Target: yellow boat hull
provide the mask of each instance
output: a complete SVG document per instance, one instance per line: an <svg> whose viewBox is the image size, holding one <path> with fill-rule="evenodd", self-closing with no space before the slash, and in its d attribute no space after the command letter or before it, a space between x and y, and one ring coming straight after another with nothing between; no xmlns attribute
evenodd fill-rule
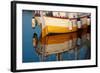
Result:
<svg viewBox="0 0 100 73"><path fill-rule="evenodd" d="M77 27L72 27L72 30L71 30L67 27L54 26L46 26L42 31L42 37L43 37L49 34L50 33L67 33L77 31Z"/></svg>

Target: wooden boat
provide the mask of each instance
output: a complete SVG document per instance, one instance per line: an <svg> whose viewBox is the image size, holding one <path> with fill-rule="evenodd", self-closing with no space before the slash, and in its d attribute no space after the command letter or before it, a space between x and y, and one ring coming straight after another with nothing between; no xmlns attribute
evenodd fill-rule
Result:
<svg viewBox="0 0 100 73"><path fill-rule="evenodd" d="M38 24L41 28L42 32L41 30L41 36L44 37L50 33L68 33L77 31L79 29L83 29L88 27L89 25L90 27L90 16L89 18L90 14L86 13L78 17L78 14L77 16L78 13L73 13L69 12L66 16L65 12L45 12L41 11L40 14L38 10L38 14L35 15L34 19L32 19L32 24L33 22L32 27L35 27L35 24ZM45 14L48 13L50 14Z"/></svg>
<svg viewBox="0 0 100 73"><path fill-rule="evenodd" d="M63 18L51 17L43 16L43 20L41 23L41 18L39 17L35 17L35 19L39 22L37 23L41 25L42 23L42 37L43 37L49 34L50 33L66 33L73 32L77 31L77 27L75 23L74 26L73 26L71 21L69 19ZM71 20L76 20L74 19L73 19ZM43 21L44 21L44 22L43 23Z"/></svg>

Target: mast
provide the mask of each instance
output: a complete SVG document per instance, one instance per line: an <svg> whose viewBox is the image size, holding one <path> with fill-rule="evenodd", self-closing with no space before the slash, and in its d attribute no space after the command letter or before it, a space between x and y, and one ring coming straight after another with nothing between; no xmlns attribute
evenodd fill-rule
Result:
<svg viewBox="0 0 100 73"><path fill-rule="evenodd" d="M44 21L43 11L40 11L40 16L42 28L45 26L45 19Z"/></svg>

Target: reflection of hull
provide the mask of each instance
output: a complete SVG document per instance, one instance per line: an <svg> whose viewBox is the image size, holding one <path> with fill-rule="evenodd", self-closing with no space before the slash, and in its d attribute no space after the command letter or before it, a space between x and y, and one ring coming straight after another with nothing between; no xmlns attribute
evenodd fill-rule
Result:
<svg viewBox="0 0 100 73"><path fill-rule="evenodd" d="M76 47L76 42L77 34L75 33L71 33L69 34L63 34L57 35L47 36L41 39L42 48L40 49L39 47L38 52L38 53L47 55L60 53L70 50Z"/></svg>
<svg viewBox="0 0 100 73"><path fill-rule="evenodd" d="M36 48L35 49L37 53L40 57L41 62L42 61L45 61L47 57L53 54L57 55L56 56L56 59L59 60L63 60L62 55L62 54L66 52L70 52L72 53L71 49L72 50L74 50L75 55L75 59L80 59L79 55L80 49L85 50L80 52L83 53L84 53L85 56L89 55L88 59L89 58L90 60L90 44L91 46L90 41L90 32L88 32L88 29L85 29L80 31L64 34L51 34L44 37L39 40L41 41L38 41L38 44Z"/></svg>

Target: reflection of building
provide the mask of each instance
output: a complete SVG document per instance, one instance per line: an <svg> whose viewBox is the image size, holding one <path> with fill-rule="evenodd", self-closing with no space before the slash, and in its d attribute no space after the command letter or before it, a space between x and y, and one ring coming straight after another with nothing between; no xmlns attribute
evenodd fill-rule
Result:
<svg viewBox="0 0 100 73"><path fill-rule="evenodd" d="M75 12L77 13L73 12L75 13L69 12L59 12L45 11L35 11L35 15L33 20L32 18L32 27L35 27L36 24L40 25L42 30L42 37L43 37L49 34L50 33L64 33L73 32L78 30L79 27L79 29L82 28L88 28L86 27L90 26L90 14L88 13L79 13Z"/></svg>

